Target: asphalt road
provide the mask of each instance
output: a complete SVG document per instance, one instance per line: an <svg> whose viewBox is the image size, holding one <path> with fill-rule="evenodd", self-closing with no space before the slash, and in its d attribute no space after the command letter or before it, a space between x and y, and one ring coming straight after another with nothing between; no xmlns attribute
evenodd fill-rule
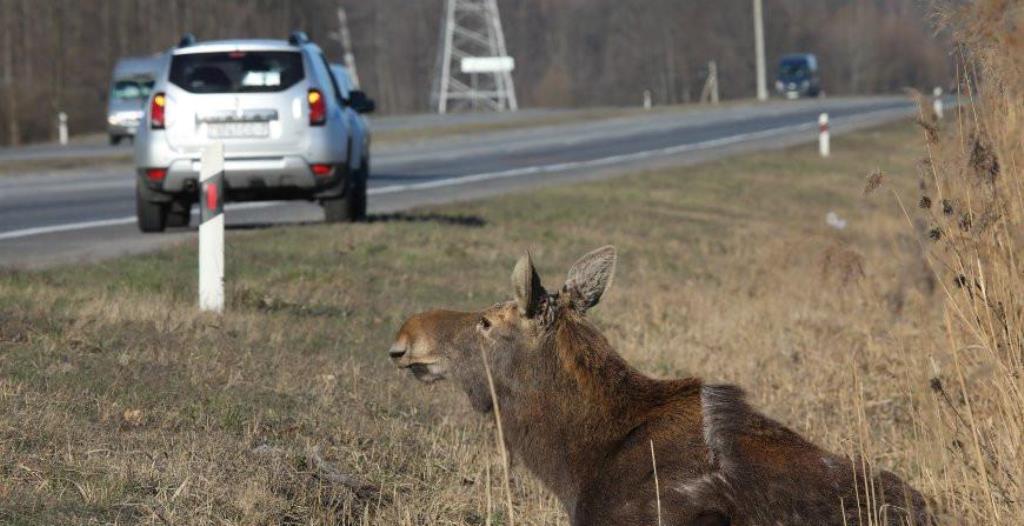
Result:
<svg viewBox="0 0 1024 526"><path fill-rule="evenodd" d="M122 159L132 156L132 146L126 141L117 146L109 146L106 134L95 133L73 138L68 145L60 145L56 143L43 143L14 147L0 147L0 163L7 161L20 161ZM447 115L427 114L388 116L373 119L374 130L381 132L400 130L419 130L430 129L434 130L476 124L511 123L533 119L559 113L571 113L571 110L548 110L528 109L513 113L486 113Z"/></svg>
<svg viewBox="0 0 1024 526"><path fill-rule="evenodd" d="M915 114L915 104L903 97L868 98L814 100L682 110L672 109L597 121L585 121L464 136L452 136L403 144L390 144L374 149L369 204L371 215L399 211L421 205L456 201L544 185L607 177L640 167L693 163L747 151L780 147L817 140L817 115L825 110L831 117L833 135ZM134 216L134 185L131 166L127 164L43 174L0 176L0 267L34 267L114 257L195 239L195 227L146 236L136 230ZM228 228L249 228L322 221L322 210L315 204L303 202L230 203L226 213ZM376 126L444 126L468 117L441 118L426 116L379 122ZM0 161L23 158L29 154L15 150L0 151ZM95 155L101 146L82 144L74 149L84 156ZM47 146L25 149L36 158L45 158ZM520 118L506 114L492 119ZM489 117L471 117L478 123Z"/></svg>

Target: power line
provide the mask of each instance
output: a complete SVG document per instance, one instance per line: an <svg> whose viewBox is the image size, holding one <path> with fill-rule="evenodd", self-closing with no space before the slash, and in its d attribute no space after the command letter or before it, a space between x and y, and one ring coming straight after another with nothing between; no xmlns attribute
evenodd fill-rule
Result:
<svg viewBox="0 0 1024 526"><path fill-rule="evenodd" d="M439 113L470 110L501 111L514 111L518 108L512 76L515 61L508 55L496 0L446 0L438 63L432 96L432 100Z"/></svg>

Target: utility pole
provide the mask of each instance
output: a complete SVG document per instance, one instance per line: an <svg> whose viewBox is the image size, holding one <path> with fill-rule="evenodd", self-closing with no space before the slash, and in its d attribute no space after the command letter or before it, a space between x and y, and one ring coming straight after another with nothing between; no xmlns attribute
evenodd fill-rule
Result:
<svg viewBox="0 0 1024 526"><path fill-rule="evenodd" d="M757 85L757 99L760 101L768 101L768 95L766 74L765 51L762 0L753 0L754 33L755 43L756 63Z"/></svg>
<svg viewBox="0 0 1024 526"><path fill-rule="evenodd" d="M445 9L435 82L431 99L440 114L454 110L516 111L518 107L511 73L515 66L513 58L508 55L496 0L446 0Z"/></svg>
<svg viewBox="0 0 1024 526"><path fill-rule="evenodd" d="M338 7L337 11L338 25L338 31L330 33L329 37L337 41L343 49L343 60L352 80L354 87L358 88L360 84L353 51L352 52L351 38L348 25L346 12L343 7Z"/></svg>

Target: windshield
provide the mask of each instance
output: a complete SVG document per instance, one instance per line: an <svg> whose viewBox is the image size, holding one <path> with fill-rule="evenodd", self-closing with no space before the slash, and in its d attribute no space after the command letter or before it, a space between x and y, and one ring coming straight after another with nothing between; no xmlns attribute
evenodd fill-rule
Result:
<svg viewBox="0 0 1024 526"><path fill-rule="evenodd" d="M781 61L779 69L779 77L783 79L799 79L806 78L809 73L809 63L804 59L788 59Z"/></svg>
<svg viewBox="0 0 1024 526"><path fill-rule="evenodd" d="M174 56L171 63L170 82L192 93L278 92L289 88L304 78L301 54L296 52L266 51L235 51L237 52L195 53Z"/></svg>
<svg viewBox="0 0 1024 526"><path fill-rule="evenodd" d="M118 100L134 100L147 98L154 84L153 81L120 80L122 81L116 81L112 90L112 98Z"/></svg>

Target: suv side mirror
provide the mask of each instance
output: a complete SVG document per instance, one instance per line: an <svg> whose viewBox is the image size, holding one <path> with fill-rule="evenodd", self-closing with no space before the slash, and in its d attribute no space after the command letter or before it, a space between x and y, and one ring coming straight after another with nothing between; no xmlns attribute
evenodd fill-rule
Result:
<svg viewBox="0 0 1024 526"><path fill-rule="evenodd" d="M375 111L375 101L367 96L366 93L360 90L354 90L350 92L349 105L358 113L371 113Z"/></svg>

